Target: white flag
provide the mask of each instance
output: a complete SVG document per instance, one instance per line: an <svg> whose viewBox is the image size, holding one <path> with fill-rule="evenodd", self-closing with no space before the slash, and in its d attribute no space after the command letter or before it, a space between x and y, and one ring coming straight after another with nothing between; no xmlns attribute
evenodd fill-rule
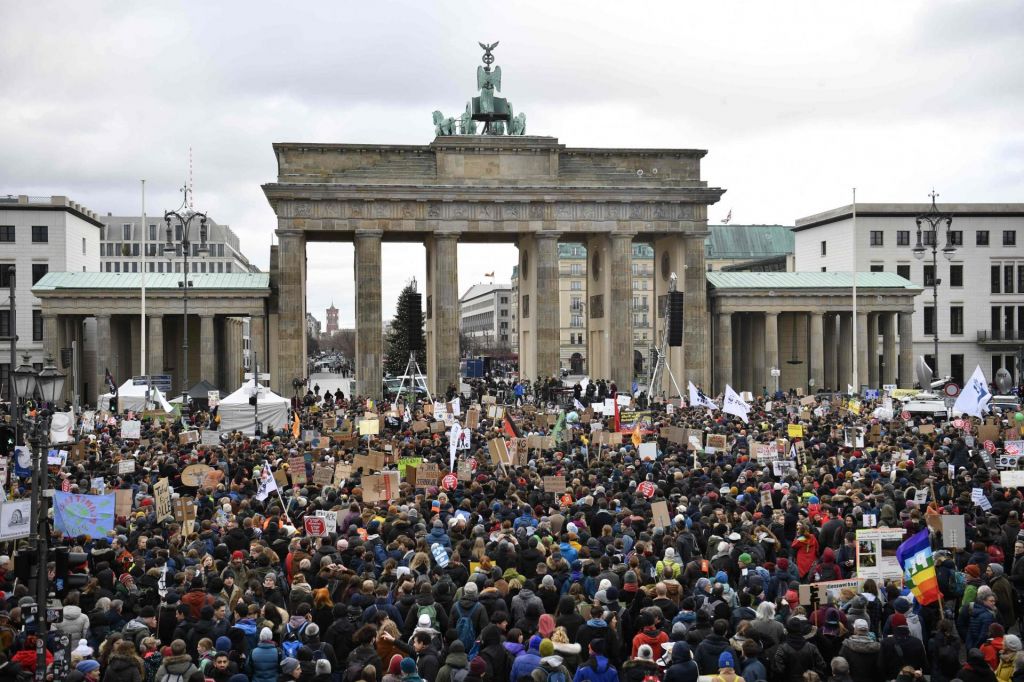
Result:
<svg viewBox="0 0 1024 682"><path fill-rule="evenodd" d="M456 416L461 415L461 401L459 397L455 397L451 402L452 413Z"/></svg>
<svg viewBox="0 0 1024 682"><path fill-rule="evenodd" d="M450 470L454 471L457 450L462 430L461 425L457 422L453 422L449 435L450 465Z"/></svg>
<svg viewBox="0 0 1024 682"><path fill-rule="evenodd" d="M979 364L960 393L953 407L954 411L959 411L963 414L971 415L980 418L985 413L990 411L988 404L992 397L985 377Z"/></svg>
<svg viewBox="0 0 1024 682"><path fill-rule="evenodd" d="M574 406L576 410L581 412L585 410L584 406L579 400L574 398Z"/></svg>
<svg viewBox="0 0 1024 682"><path fill-rule="evenodd" d="M262 478L258 490L255 496L256 500L264 501L273 492L278 490L277 482L272 473L269 464L266 464L262 473Z"/></svg>
<svg viewBox="0 0 1024 682"><path fill-rule="evenodd" d="M688 383L689 395L689 402L691 407L704 407L708 409L718 409L718 406L712 401L691 382Z"/></svg>
<svg viewBox="0 0 1024 682"><path fill-rule="evenodd" d="M748 414L751 408L732 388L728 383L725 390L725 396L722 411L726 413L739 417L744 423L748 423Z"/></svg>
<svg viewBox="0 0 1024 682"><path fill-rule="evenodd" d="M855 390L853 385L852 384L848 384L848 395L852 395L851 396L855 394Z"/></svg>

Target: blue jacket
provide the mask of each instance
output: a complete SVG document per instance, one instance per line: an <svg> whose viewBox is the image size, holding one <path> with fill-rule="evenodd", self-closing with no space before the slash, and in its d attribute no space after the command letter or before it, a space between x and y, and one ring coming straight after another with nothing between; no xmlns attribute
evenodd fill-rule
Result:
<svg viewBox="0 0 1024 682"><path fill-rule="evenodd" d="M434 543L438 543L448 550L452 549L451 541L448 535L442 529L436 528L432 528L430 532L426 535L426 540L428 547Z"/></svg>
<svg viewBox="0 0 1024 682"><path fill-rule="evenodd" d="M981 643L985 642L988 638L989 626L995 621L995 614L986 607L980 603L976 602L971 605L970 613L970 617L965 645L968 651L973 648L979 647Z"/></svg>
<svg viewBox="0 0 1024 682"><path fill-rule="evenodd" d="M273 642L262 642L251 652L252 682L276 682L278 677L280 660L279 653L276 646Z"/></svg>
<svg viewBox="0 0 1024 682"><path fill-rule="evenodd" d="M540 667L541 656L539 654L539 650L535 648L530 648L524 653L516 657L513 663L510 676L510 682L516 682L522 676L530 676L534 670Z"/></svg>
<svg viewBox="0 0 1024 682"><path fill-rule="evenodd" d="M574 682L618 682L618 674L616 669L611 665L606 657L599 655L591 657L588 662L579 666L572 681Z"/></svg>

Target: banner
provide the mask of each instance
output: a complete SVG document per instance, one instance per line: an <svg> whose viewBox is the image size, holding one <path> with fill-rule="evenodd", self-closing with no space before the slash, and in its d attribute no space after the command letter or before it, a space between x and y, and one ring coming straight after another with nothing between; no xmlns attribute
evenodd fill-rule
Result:
<svg viewBox="0 0 1024 682"><path fill-rule="evenodd" d="M160 478L153 486L154 495L157 518L159 521L171 515L171 503L169 482L167 478Z"/></svg>
<svg viewBox="0 0 1024 682"><path fill-rule="evenodd" d="M739 395L727 384L726 386L724 403L722 411L740 418L744 423L748 423L748 414L751 408L747 403L743 401Z"/></svg>
<svg viewBox="0 0 1024 682"><path fill-rule="evenodd" d="M31 500L25 499L5 502L0 507L0 541L6 541L29 537L31 530Z"/></svg>
<svg viewBox="0 0 1024 682"><path fill-rule="evenodd" d="M963 388L954 403L953 410L980 418L991 409L988 404L992 396L988 389L987 381L979 364L967 383Z"/></svg>
<svg viewBox="0 0 1024 682"><path fill-rule="evenodd" d="M112 493L105 495L89 495L59 492L54 492L54 528L67 536L74 537L86 535L96 538L105 536L114 526L116 495Z"/></svg>
<svg viewBox="0 0 1024 682"><path fill-rule="evenodd" d="M632 432L638 424L642 434L648 434L653 433L653 420L651 411L641 411L626 409L619 409L619 426L617 430L620 432Z"/></svg>

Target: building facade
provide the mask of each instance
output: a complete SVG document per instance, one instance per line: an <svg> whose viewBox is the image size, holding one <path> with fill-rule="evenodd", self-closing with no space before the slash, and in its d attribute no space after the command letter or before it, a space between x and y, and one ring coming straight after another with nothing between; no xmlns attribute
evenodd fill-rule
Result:
<svg viewBox="0 0 1024 682"><path fill-rule="evenodd" d="M460 334L469 339L477 348L490 354L506 354L511 352L511 306L512 290L509 284L476 284L469 288L459 301Z"/></svg>
<svg viewBox="0 0 1024 682"><path fill-rule="evenodd" d="M317 339L320 335L321 326L320 321L315 318L311 313L307 313L306 321L307 327L307 333L310 338Z"/></svg>
<svg viewBox="0 0 1024 682"><path fill-rule="evenodd" d="M163 247L167 243L166 224L159 215L147 215L147 226L143 231L141 216L115 216L108 214L99 218L104 226L101 244L101 270L105 272L137 273L142 271L143 253L145 253L146 271L152 273L180 273L183 267L182 240L182 225L172 223L172 242L175 246L174 250L165 252ZM189 239L193 244L189 256L190 273L215 274L253 272L258 271L241 252L239 239L230 227L207 219L209 251L200 252L198 228L194 223L190 230Z"/></svg>
<svg viewBox="0 0 1024 682"><path fill-rule="evenodd" d="M990 381L998 369L1006 368L1019 384L1022 377L1015 355L1024 344L1024 204L940 204L937 209L953 218L949 233L955 251L948 260L942 252L946 245L945 224L939 225L937 271L932 262L931 244L936 237L923 222L922 241L927 253L918 261L913 250L917 242L915 216L929 212L931 204L858 204L855 233L852 206L848 205L797 220L794 228L796 269L829 272L864 271L894 273L924 288L916 298L912 323L914 356L923 356L939 376L949 376L960 385L979 364ZM936 323L939 337L939 350L936 367L933 336ZM938 278L937 314L931 285ZM884 361L880 356L868 360L873 366Z"/></svg>
<svg viewBox="0 0 1024 682"><path fill-rule="evenodd" d="M47 347L46 328L39 299L32 292L32 287L49 272L97 272L100 264L100 243L103 225L96 213L63 196L35 197L21 195L0 197L0 336L7 337L11 334L9 306L10 266L15 267L16 324L18 363L22 362L21 353L28 353L30 362L41 369ZM5 401L8 395L9 359L9 342L0 344L0 385ZM66 346L53 346L58 351L53 358L60 368L70 373L71 368L62 366L59 351ZM78 346L78 361L83 361L93 350Z"/></svg>

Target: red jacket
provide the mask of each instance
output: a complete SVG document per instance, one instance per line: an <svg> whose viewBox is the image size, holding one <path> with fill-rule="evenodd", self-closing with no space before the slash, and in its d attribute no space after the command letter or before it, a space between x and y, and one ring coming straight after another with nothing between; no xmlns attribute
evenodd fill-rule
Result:
<svg viewBox="0 0 1024 682"><path fill-rule="evenodd" d="M190 615L193 620L199 620L203 606L208 605L212 606L215 600L213 596L202 590L191 590L181 597L181 602L190 607Z"/></svg>
<svg viewBox="0 0 1024 682"><path fill-rule="evenodd" d="M799 577L804 579L818 557L818 542L816 538L812 533L805 536L798 536L793 542L791 546L797 550L797 555L796 559Z"/></svg>

